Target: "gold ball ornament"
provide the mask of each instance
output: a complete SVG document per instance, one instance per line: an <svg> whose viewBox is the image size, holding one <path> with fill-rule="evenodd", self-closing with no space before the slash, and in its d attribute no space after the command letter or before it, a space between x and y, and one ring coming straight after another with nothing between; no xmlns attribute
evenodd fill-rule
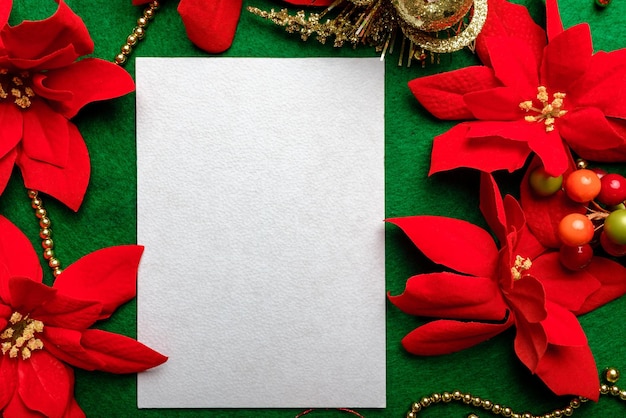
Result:
<svg viewBox="0 0 626 418"><path fill-rule="evenodd" d="M459 22L469 11L473 4L473 0L393 0L393 4L398 12L399 17L412 27L419 30L429 32L438 32L449 28Z"/></svg>

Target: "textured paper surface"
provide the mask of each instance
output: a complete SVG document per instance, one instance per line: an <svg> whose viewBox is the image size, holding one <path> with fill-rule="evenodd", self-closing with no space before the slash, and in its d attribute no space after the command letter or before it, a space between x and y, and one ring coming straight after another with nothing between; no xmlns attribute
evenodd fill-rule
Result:
<svg viewBox="0 0 626 418"><path fill-rule="evenodd" d="M145 408L385 407L384 173L384 65L376 59L137 58L138 243L146 246L139 273L138 298L138 339L170 357L167 364L138 376L138 407Z"/></svg>

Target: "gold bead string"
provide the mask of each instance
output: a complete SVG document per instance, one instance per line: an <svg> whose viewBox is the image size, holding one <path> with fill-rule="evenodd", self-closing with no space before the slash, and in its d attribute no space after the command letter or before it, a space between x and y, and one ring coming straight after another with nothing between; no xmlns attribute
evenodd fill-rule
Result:
<svg viewBox="0 0 626 418"><path fill-rule="evenodd" d="M127 37L125 42L120 49L120 53L115 56L114 61L117 65L122 65L126 62L128 57L132 52L138 42L144 39L147 27L150 20L152 20L160 5L159 1L155 0L150 2L143 12L141 17L137 18L137 24L133 29L130 35Z"/></svg>
<svg viewBox="0 0 626 418"><path fill-rule="evenodd" d="M529 412L516 412L510 407L495 403L489 400L480 398L469 393L465 393L458 391L451 392L435 393L429 396L424 397L419 401L412 404L409 412L407 413L406 418L417 418L420 412L427 408L440 404L446 404L454 402L459 402L475 408L481 408L486 412L508 418L559 418L572 416L576 409L589 400L582 397L576 397L572 399L566 407L557 409L547 413L536 415ZM606 383L601 384L599 391L601 395L610 395L618 398L622 401L626 401L626 390L619 388L615 383L618 381L620 374L618 370L614 368L606 368L602 376ZM466 418L480 418L476 413L470 413Z"/></svg>
<svg viewBox="0 0 626 418"><path fill-rule="evenodd" d="M28 190L28 196L31 200L31 207L35 210L35 215L39 221L40 230L39 235L42 240L43 256L47 261L49 266L52 270L54 277L57 277L62 272L60 260L55 257L54 248L54 244L52 237L51 222L46 210L43 205L43 201L36 190Z"/></svg>
<svg viewBox="0 0 626 418"><path fill-rule="evenodd" d="M31 206L34 210L35 214L39 221L40 230L39 235L42 241L43 255L52 271L54 277L57 277L62 272L61 263L55 255L52 237L51 222L47 212L43 205L43 202L37 190L28 190L28 196L31 200ZM131 33L126 39L125 44L121 47L120 52L114 59L114 63L118 65L124 64L138 42L144 39L148 22L152 20L160 5L159 1L153 0L143 11L142 16L137 19L137 24L133 29Z"/></svg>

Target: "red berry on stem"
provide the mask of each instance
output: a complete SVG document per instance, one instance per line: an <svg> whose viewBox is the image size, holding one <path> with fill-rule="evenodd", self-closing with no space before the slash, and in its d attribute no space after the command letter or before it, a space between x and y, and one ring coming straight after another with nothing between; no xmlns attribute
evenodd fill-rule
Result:
<svg viewBox="0 0 626 418"><path fill-rule="evenodd" d="M572 172L565 181L564 188L569 198L576 202L584 203L592 200L600 193L601 187L601 182L599 177L594 171L587 169L581 169Z"/></svg>
<svg viewBox="0 0 626 418"><path fill-rule="evenodd" d="M604 175L601 179L601 190L597 197L598 200L602 203L609 206L614 206L623 202L626 198L626 178L618 174L611 173Z"/></svg>
<svg viewBox="0 0 626 418"><path fill-rule="evenodd" d="M565 216L560 222L558 228L558 235L564 245L571 246L580 246L588 243L593 239L594 233L594 225L585 215L577 213L573 213Z"/></svg>
<svg viewBox="0 0 626 418"><path fill-rule="evenodd" d="M593 248L588 244L578 246L569 246L565 245L560 248L559 259L563 266L570 270L577 271L586 268L591 263L593 256Z"/></svg>

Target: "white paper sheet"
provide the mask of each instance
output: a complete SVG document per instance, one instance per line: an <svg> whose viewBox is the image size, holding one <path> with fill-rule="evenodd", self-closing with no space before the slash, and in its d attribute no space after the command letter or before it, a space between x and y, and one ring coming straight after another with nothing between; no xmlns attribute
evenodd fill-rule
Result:
<svg viewBox="0 0 626 418"><path fill-rule="evenodd" d="M138 298L138 339L170 357L167 363L138 377L138 407L143 408L180 408L385 407L384 163L384 65L377 59L138 58L136 62L137 94L138 242L146 246L139 273Z"/></svg>

